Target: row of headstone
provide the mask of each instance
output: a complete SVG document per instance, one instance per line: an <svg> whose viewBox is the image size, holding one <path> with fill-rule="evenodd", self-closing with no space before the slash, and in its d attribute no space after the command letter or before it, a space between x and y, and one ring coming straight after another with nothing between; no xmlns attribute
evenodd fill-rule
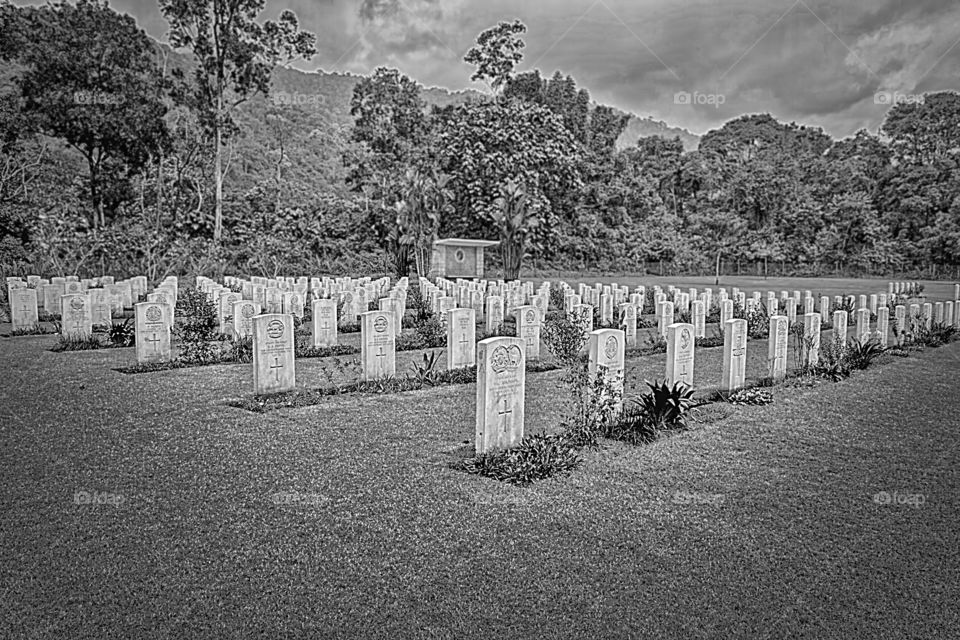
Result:
<svg viewBox="0 0 960 640"><path fill-rule="evenodd" d="M11 321L14 330L30 329L38 325L40 308L48 315L76 324L78 328L72 334L89 333L82 329L88 315L92 325L110 325L114 315L123 313L125 309L130 308L146 290L147 283L145 277L140 276L117 282L110 276L82 280L74 276L53 278L49 280L31 275L25 281L17 277L8 277L6 281L11 312ZM89 296L89 302L81 309L75 297L64 302L64 296ZM69 314L63 315L65 307ZM78 316L86 314L82 319Z"/></svg>

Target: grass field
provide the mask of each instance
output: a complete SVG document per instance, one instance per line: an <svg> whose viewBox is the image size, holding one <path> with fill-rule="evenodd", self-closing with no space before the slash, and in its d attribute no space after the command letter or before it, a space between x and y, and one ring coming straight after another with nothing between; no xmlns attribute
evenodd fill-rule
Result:
<svg viewBox="0 0 960 640"><path fill-rule="evenodd" d="M843 382L810 388L777 387L775 404L763 407L708 406L695 412L693 430L640 448L607 441L574 474L520 488L451 470L451 463L472 453L475 384L382 396L334 397L318 406L254 414L225 405L251 391L250 365L223 365L128 376L111 369L133 363L133 349L51 354L52 336L0 339L3 513L0 552L0 638L520 638L545 637L790 638L953 638L960 621L957 602L960 395L960 342L905 359L891 357ZM527 432L556 429L563 405L558 371L527 375ZM663 374L664 354L627 360L628 390ZM697 383L704 392L719 378L721 348L697 350ZM325 361L311 358L297 363L298 384L319 386ZM751 379L762 374L766 343L749 346ZM77 504L78 493L105 494L112 504ZM400 354L400 371L420 354ZM873 499L881 491L893 496L889 505Z"/></svg>

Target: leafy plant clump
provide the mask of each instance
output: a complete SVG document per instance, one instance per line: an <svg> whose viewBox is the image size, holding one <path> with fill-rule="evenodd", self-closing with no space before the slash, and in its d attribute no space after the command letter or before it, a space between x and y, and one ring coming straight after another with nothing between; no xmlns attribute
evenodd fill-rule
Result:
<svg viewBox="0 0 960 640"><path fill-rule="evenodd" d="M84 351L87 350L96 350L104 348L104 344L98 336L92 334L90 335L72 335L66 336L60 335L57 342L49 350L53 352Z"/></svg>
<svg viewBox="0 0 960 640"><path fill-rule="evenodd" d="M111 346L121 348L134 346L136 333L133 318L128 318L122 323L114 323L109 327L108 334L108 340Z"/></svg>
<svg viewBox="0 0 960 640"><path fill-rule="evenodd" d="M753 388L740 389L732 393L727 399L728 402L735 405L765 405L770 404L774 401L773 394L769 389Z"/></svg>
<svg viewBox="0 0 960 640"><path fill-rule="evenodd" d="M580 466L582 462L573 443L566 434L548 434L540 433L524 437L520 445L511 449L491 452L462 460L456 463L454 467L464 471L517 485L527 485L535 481L571 472Z"/></svg>
<svg viewBox="0 0 960 640"><path fill-rule="evenodd" d="M552 319L547 319L542 328L541 335L543 341L548 350L561 365L566 366L576 362L587 339L585 332L588 325L586 317L581 314L571 313L572 314L559 316Z"/></svg>
<svg viewBox="0 0 960 640"><path fill-rule="evenodd" d="M642 395L625 408L619 420L611 423L606 435L611 438L637 444L654 441L662 433L686 430L689 411L693 404L693 390L679 382L671 386L665 382L644 382L650 388L650 392Z"/></svg>

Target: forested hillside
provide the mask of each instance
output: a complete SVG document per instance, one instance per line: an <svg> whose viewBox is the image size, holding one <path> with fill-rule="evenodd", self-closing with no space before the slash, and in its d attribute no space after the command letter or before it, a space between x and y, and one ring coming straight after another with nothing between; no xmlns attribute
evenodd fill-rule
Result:
<svg viewBox="0 0 960 640"><path fill-rule="evenodd" d="M461 235L502 241L505 274L511 278L523 267L621 271L795 273L953 273L960 261L960 178L956 161L960 143L960 97L949 91L893 105L880 129L837 141L821 129L757 114L733 119L702 138L592 101L588 78L518 70L525 24L503 22L484 33L464 59L487 92L428 89L394 69L379 68L369 76L290 70L289 61L313 57L313 39L288 11L263 31L250 27L232 35L247 42L243 55L216 54L181 22L181 5L161 0L175 51L156 44L128 16L116 14L101 0L23 8L0 2L0 266L7 271L128 270L156 274L185 269L263 273L375 270L408 273L437 236Z"/></svg>

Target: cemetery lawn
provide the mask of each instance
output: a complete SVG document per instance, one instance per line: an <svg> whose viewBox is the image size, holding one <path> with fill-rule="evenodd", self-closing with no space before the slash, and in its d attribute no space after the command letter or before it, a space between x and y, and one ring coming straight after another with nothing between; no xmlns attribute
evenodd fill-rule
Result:
<svg viewBox="0 0 960 640"><path fill-rule="evenodd" d="M692 430L640 448L605 441L574 474L521 488L452 470L450 464L472 453L475 384L380 396L340 396L315 406L255 414L225 405L251 393L251 366L221 365L129 376L112 370L130 363L129 349L51 354L52 336L0 339L3 513L0 552L3 593L0 638L598 638L602 637L727 638L949 638L960 626L957 592L960 505L960 342L903 358L892 358L843 382L810 388L775 388L775 404L756 408L714 404L698 410ZM528 374L528 432L555 428L560 416L559 372ZM664 354L627 360L637 379L663 374ZM320 358L297 362L298 385L320 386ZM716 379L721 349L697 351L697 374ZM118 504L76 504L78 491L116 497ZM397 357L401 372L417 353ZM873 500L880 491L892 496L890 505ZM761 358L764 341L750 347Z"/></svg>

